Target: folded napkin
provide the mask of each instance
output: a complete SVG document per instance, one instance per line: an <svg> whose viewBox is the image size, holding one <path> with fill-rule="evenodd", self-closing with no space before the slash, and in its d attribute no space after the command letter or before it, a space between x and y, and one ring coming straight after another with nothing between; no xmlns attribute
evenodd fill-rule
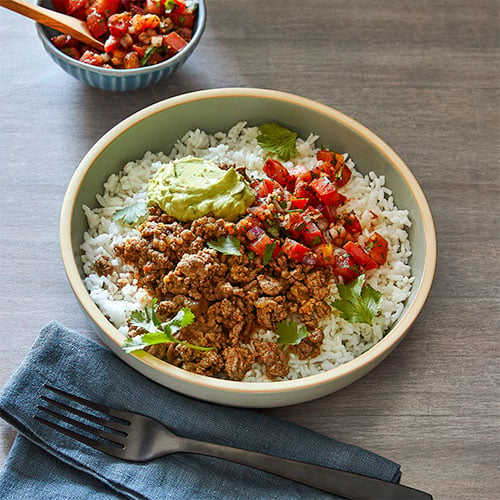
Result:
<svg viewBox="0 0 500 500"><path fill-rule="evenodd" d="M91 340L54 322L43 329L28 355L0 393L0 416L15 427L19 432L0 476L0 489L3 499L44 498L57 499L105 499L116 498L163 499L272 499L333 498L326 493L244 466L214 458L185 453L170 455L142 464L128 463L104 454L71 439L39 423L33 419L45 383L107 405L146 414L163 423L180 436L219 443L359 473L397 483L400 476L399 465L363 449L336 441L302 427L252 411L215 405L186 397L171 391L140 375L109 351Z"/></svg>

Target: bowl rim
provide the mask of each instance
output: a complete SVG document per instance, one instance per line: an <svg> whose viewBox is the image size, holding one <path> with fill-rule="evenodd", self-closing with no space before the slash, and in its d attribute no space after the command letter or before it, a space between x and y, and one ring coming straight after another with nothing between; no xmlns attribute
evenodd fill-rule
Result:
<svg viewBox="0 0 500 500"><path fill-rule="evenodd" d="M193 373L171 365L143 351L130 354L151 369L185 383L193 384L201 388L231 392L240 392L250 394L277 393L308 389L349 376L373 363L378 358L383 359L404 337L422 309L431 289L437 261L437 242L434 222L429 205L421 187L409 168L390 146L374 133L352 118L333 108L310 99L285 92L267 89L230 87L190 92L163 100L136 112L116 125L101 137L87 153L73 174L64 197L60 217L60 245L63 264L70 284L81 305L96 325L120 352L123 336L105 316L91 298L80 276L72 247L72 217L78 192L83 180L102 150L120 135L140 121L164 110L194 101L232 97L246 97L284 101L318 112L340 122L372 144L397 170L411 190L421 214L425 241L425 255L422 277L412 303L397 323L379 342L352 360L329 370L302 378L284 381L262 382L244 382L219 379Z"/></svg>
<svg viewBox="0 0 500 500"><path fill-rule="evenodd" d="M207 17L207 12L205 0L198 0L198 12L196 26L191 39L185 49L179 52L170 58L158 64L144 67L128 69L104 68L84 63L69 56L59 49L54 46L45 32L45 26L39 23L35 23L37 34L46 50L51 53L56 57L65 61L66 63L92 73L100 74L120 78L136 76L145 74L156 73L169 67L174 66L185 59L194 49L198 43L205 29ZM36 0L37 5L42 6L42 0Z"/></svg>

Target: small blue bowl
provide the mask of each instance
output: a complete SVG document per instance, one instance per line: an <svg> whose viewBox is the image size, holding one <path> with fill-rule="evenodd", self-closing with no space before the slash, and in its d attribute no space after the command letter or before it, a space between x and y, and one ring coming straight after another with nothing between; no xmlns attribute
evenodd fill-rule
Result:
<svg viewBox="0 0 500 500"><path fill-rule="evenodd" d="M60 33L52 29L39 24L36 25L38 35L45 49L54 61L65 71L75 78L89 85L103 90L116 91L129 91L141 89L152 85L168 77L187 60L199 42L206 24L206 8L204 0L198 0L198 9L192 39L184 49L166 61L155 65L132 69L111 69L98 67L83 63L69 56L54 46L50 40L50 38ZM50 0L37 0L37 4L47 8L54 9Z"/></svg>

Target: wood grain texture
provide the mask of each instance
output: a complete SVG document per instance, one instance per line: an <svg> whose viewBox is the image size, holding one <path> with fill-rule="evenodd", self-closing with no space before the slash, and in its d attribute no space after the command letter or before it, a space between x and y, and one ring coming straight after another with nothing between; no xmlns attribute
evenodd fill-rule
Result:
<svg viewBox="0 0 500 500"><path fill-rule="evenodd" d="M95 338L72 294L59 257L58 218L63 195L74 169L92 144L117 122L143 107L176 94L199 89L232 86L272 88L302 95L332 106L360 121L392 146L411 168L427 195L436 222L439 251L436 279L426 306L406 339L381 365L352 386L314 402L265 412L372 450L402 463L403 483L431 492L436 499L497 499L500 486L496 466L499 455L499 385L498 340L500 319L499 252L500 247L498 1L362 0L352 2L313 0L307 3L297 0L208 0L208 25L201 43L187 63L171 79L141 92L112 94L87 87L68 76L48 58L36 36L32 23L4 10L0 11L0 128L0 214L0 267L2 271L1 302L0 385L4 384L22 360L41 327L52 319ZM15 432L2 421L0 425L0 463L4 462Z"/></svg>

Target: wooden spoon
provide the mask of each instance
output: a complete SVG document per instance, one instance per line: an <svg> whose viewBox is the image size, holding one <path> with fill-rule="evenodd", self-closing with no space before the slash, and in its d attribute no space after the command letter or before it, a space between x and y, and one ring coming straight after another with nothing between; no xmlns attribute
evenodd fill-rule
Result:
<svg viewBox="0 0 500 500"><path fill-rule="evenodd" d="M0 0L0 6L2 6L34 20L39 23L52 28L62 33L69 35L82 42L93 47L99 51L104 52L104 44L92 36L85 22L76 18L36 5L30 3L23 0Z"/></svg>

